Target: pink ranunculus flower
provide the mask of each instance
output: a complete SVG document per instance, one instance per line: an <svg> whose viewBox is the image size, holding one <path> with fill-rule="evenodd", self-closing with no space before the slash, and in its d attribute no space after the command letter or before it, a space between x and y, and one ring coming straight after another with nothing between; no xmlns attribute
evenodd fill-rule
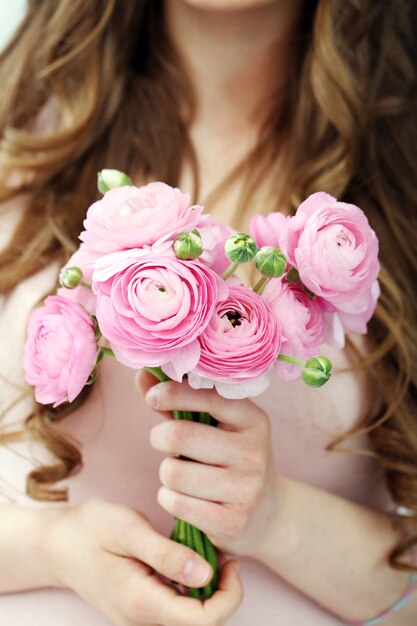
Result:
<svg viewBox="0 0 417 626"><path fill-rule="evenodd" d="M219 394L227 398L240 398L256 396L263 392L269 384L268 371L279 353L281 340L278 322L267 301L251 290L241 285L229 285L229 296L217 304L215 313L206 329L198 338L201 348L199 364L188 374L189 385L194 388L210 388L214 386Z"/></svg>
<svg viewBox="0 0 417 626"><path fill-rule="evenodd" d="M190 196L162 182L152 182L142 187L126 186L110 189L102 198L89 207L84 224L85 230L80 234L80 238L95 261L101 255L121 250L150 246L158 241L172 240L180 232L193 230L200 219L203 208L197 205L190 207Z"/></svg>
<svg viewBox="0 0 417 626"><path fill-rule="evenodd" d="M327 326L325 314L328 308L327 303L318 297L313 300L307 295L300 284L295 284L278 281L271 281L266 287L263 296L269 303L280 324L281 330L281 353L304 360L316 355L319 347L326 340ZM301 368L285 362L277 361L275 367L281 379L290 380L298 378L301 374Z"/></svg>
<svg viewBox="0 0 417 626"><path fill-rule="evenodd" d="M318 192L308 197L299 207L295 215L288 224L287 249L289 260L297 269L303 283L315 294L322 297L337 307L346 304L369 290L379 274L378 247L378 240L362 210L355 205L342 202L326 193Z"/></svg>
<svg viewBox="0 0 417 626"><path fill-rule="evenodd" d="M373 316L380 293L380 287L379 283L376 279L368 289L349 301L337 304L335 311L339 318L345 333L353 333L366 334L367 330L367 324L371 318Z"/></svg>
<svg viewBox="0 0 417 626"><path fill-rule="evenodd" d="M257 214L251 220L249 226L249 231L259 248L266 246L278 247L282 251L285 256L287 256L286 245L288 224L291 218L279 212L272 212L265 216Z"/></svg>
<svg viewBox="0 0 417 626"><path fill-rule="evenodd" d="M97 351L93 320L83 307L58 295L47 297L43 306L32 311L28 321L28 338L26 342L23 362L26 382L35 387L35 397L39 403L57 406L66 401L72 402L80 393L87 381L94 367Z"/></svg>
<svg viewBox="0 0 417 626"><path fill-rule="evenodd" d="M98 261L93 276L93 289L97 296L96 314L102 334L109 342L118 360L129 367L161 366L164 372L174 380L181 381L184 374L197 365L200 355L200 346L197 338L204 331L212 316L219 298L225 297L229 291L226 285L212 270L197 262L184 261L171 256L157 256L155 251L160 250L163 254L165 242L162 246L110 254Z"/></svg>

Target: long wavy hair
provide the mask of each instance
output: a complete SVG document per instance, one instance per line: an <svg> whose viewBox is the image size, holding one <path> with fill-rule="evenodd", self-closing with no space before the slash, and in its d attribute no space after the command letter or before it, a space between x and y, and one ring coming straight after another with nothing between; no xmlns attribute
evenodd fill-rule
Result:
<svg viewBox="0 0 417 626"><path fill-rule="evenodd" d="M416 258L415 220L417 205L417 4L411 0L306 0L297 36L297 53L285 89L260 131L258 145L226 178L206 202L211 203L239 178L242 185L240 216L247 209L255 189L279 161L280 175L286 182L284 190L270 190L278 208L292 213L302 200L319 189L363 207L380 240L382 294L368 333L375 350L365 357L357 355L359 365L367 369L382 401L379 413L365 415L360 430L369 434L373 450L384 469L393 501L415 514L408 519L411 533L389 556L392 566L407 569L407 552L417 541L417 461L416 363L417 333L415 288ZM26 18L0 58L0 129L1 199L24 193L26 210L8 247L0 255L0 293L7 294L19 282L55 260L63 263L75 249L86 208L96 199L96 172L106 166L136 174L140 180L158 179L177 186L184 158L191 164L194 177L194 196L199 197L199 176L197 160L187 132L195 111L193 88L165 32L162 17L162 3L156 0L95 0L30 0ZM58 415L37 405L26 422L24 432L39 439L55 454L56 463L34 469L27 478L27 494L36 499L65 500L66 490L53 485L79 470L83 462L78 446L59 431ZM41 134L34 130L34 121L51 102L59 123ZM22 437L22 431L3 436L3 441Z"/></svg>

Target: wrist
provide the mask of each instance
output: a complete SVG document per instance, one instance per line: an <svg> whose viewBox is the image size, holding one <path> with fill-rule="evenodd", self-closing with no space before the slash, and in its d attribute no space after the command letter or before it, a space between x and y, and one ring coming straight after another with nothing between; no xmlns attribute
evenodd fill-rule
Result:
<svg viewBox="0 0 417 626"><path fill-rule="evenodd" d="M59 532L57 530L59 523L68 512L67 507L63 508L53 508L37 509L34 513L33 528L31 540L31 546L33 554L39 565L39 575L42 579L44 584L41 586L56 587L64 587L66 586L59 576L60 546Z"/></svg>
<svg viewBox="0 0 417 626"><path fill-rule="evenodd" d="M292 481L282 474L276 473L272 476L267 497L264 501L264 505L265 509L262 513L263 518L267 520L257 532L257 540L253 544L252 553L247 555L270 567L278 559L287 558L290 554L296 550L299 543L299 536L296 524L294 524L289 513L291 509L291 493Z"/></svg>
<svg viewBox="0 0 417 626"><path fill-rule="evenodd" d="M1 504L0 509L0 593L8 593L51 586L55 586L56 582L52 571L49 567L46 546L46 538L48 534L48 529L53 516L58 514L60 510L37 509L11 504Z"/></svg>
<svg viewBox="0 0 417 626"><path fill-rule="evenodd" d="M272 478L270 489L270 505L268 521L261 533L256 548L256 554L249 555L266 565L270 566L278 560L286 559L296 550L299 545L299 534L297 526L291 516L291 509L292 481L284 475L276 472Z"/></svg>

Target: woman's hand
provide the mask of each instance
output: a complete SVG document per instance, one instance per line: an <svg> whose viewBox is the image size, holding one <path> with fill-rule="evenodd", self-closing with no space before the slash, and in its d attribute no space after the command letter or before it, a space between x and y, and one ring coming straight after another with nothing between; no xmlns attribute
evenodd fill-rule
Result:
<svg viewBox="0 0 417 626"><path fill-rule="evenodd" d="M127 507L100 499L93 499L82 505L66 509L43 510L47 521L41 543L42 557L54 586L70 588L97 608L116 626L218 626L223 625L241 602L242 591L237 572L237 563L228 561L222 569L219 589L209 601L202 602L181 595L159 576L193 587L200 587L211 578L211 569L208 564L191 550L160 535L141 514Z"/></svg>
<svg viewBox="0 0 417 626"><path fill-rule="evenodd" d="M220 422L217 428L189 421L175 421L171 419L154 427L151 433L151 443L154 448L169 455L160 465L160 477L163 485L158 494L159 504L171 514L196 526L206 533L217 547L229 553L255 556L261 551L261 544L267 540L269 529L275 517L277 494L277 478L273 462L268 416L255 404L249 400L227 400L221 397L213 390L194 390L184 382L179 384L172 381L156 384L154 378L146 372L140 372L139 386L150 406L157 411L165 412L174 410L200 411L209 413ZM183 456L190 460L181 460L178 456Z"/></svg>

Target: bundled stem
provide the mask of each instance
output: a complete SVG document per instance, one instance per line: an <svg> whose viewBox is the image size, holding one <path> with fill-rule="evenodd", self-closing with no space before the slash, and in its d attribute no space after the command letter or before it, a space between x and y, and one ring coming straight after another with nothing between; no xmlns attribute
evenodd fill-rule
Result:
<svg viewBox="0 0 417 626"><path fill-rule="evenodd" d="M203 558L212 566L213 572L213 577L209 583L200 589L188 588L188 594L192 597L200 599L204 598L209 599L217 589L219 574L218 558L216 549L207 536L199 529L183 520L176 518L171 538L175 541L192 549ZM217 426L217 421L207 413L174 410L173 415L175 420L185 420L203 423L208 425ZM145 368L156 377L161 383L171 379L158 367L150 367Z"/></svg>

